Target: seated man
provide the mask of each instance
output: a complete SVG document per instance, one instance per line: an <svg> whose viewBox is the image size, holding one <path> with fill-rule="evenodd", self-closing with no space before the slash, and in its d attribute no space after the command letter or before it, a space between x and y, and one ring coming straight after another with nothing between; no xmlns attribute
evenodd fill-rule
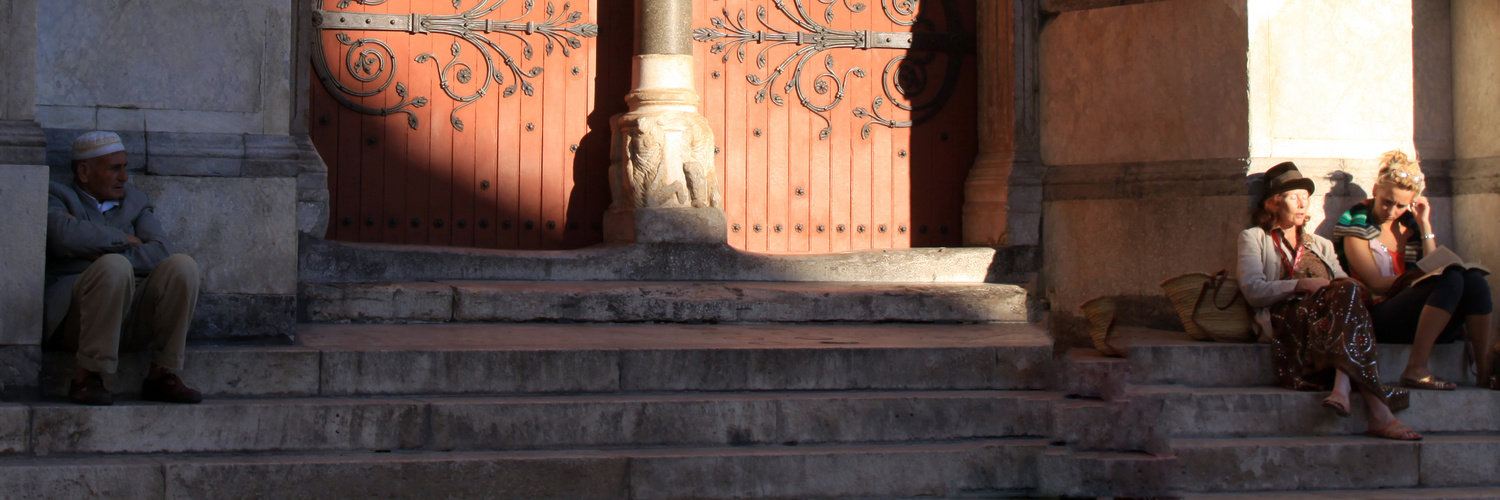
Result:
<svg viewBox="0 0 1500 500"><path fill-rule="evenodd" d="M88 132L73 142L73 185L50 183L48 214L45 307L46 336L48 345L76 352L76 373L69 387L70 401L84 405L111 405L114 399L103 383L101 374L116 372L119 352L151 347L156 355L141 389L143 399L179 403L198 403L202 393L186 386L173 371L182 369L186 336L198 295L200 281L198 265L187 255L172 255L148 196L128 184L127 157L119 136L110 132Z"/></svg>

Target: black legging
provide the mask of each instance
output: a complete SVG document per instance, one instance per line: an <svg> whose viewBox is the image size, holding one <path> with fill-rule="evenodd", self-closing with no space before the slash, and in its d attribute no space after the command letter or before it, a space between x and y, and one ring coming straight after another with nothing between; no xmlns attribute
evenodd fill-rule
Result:
<svg viewBox="0 0 1500 500"><path fill-rule="evenodd" d="M1376 337L1379 343L1411 344L1414 340L1420 316L1425 306L1431 305L1452 314L1452 318L1437 339L1436 343L1451 343L1459 338L1466 316L1489 314L1493 311L1490 288L1482 272L1472 270L1463 271L1456 268L1448 268L1443 274L1426 279L1373 307L1371 312Z"/></svg>

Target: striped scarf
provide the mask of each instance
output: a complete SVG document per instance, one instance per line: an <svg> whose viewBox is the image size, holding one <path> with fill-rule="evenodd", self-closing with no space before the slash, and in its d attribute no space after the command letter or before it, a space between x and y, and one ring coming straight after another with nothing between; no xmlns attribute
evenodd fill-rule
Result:
<svg viewBox="0 0 1500 500"><path fill-rule="evenodd" d="M1334 235L1340 244L1335 245L1338 258L1345 269L1351 269L1342 241L1344 236L1353 236L1365 240L1374 240L1382 234L1381 228L1373 222L1374 218L1371 212L1371 200L1366 200L1355 205L1342 214L1334 229ZM1411 232L1404 245L1404 261L1407 269L1416 269L1416 262L1422 258L1422 241L1418 231L1410 231L1418 226L1412 211L1408 211L1394 222L1400 232Z"/></svg>

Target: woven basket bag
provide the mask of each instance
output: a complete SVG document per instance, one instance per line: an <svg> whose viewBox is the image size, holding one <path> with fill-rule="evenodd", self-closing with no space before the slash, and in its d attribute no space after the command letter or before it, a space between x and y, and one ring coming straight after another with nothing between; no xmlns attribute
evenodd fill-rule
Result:
<svg viewBox="0 0 1500 500"><path fill-rule="evenodd" d="M1221 271L1212 276L1202 273L1188 273L1165 280L1160 284L1178 313L1189 336L1196 340L1216 340L1222 342L1253 342L1257 338L1252 326L1252 315L1248 304L1239 290L1236 279L1228 276L1226 271Z"/></svg>
<svg viewBox="0 0 1500 500"><path fill-rule="evenodd" d="M1108 340L1114 333L1116 306L1111 299L1104 297L1098 297L1089 300L1080 305L1091 325L1090 334L1095 347L1103 356L1118 357L1124 357L1124 351L1109 344Z"/></svg>

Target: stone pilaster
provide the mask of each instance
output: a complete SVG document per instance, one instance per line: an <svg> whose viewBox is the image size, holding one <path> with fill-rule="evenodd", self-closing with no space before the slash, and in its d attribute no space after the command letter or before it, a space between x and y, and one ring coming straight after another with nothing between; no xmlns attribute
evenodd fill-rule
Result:
<svg viewBox="0 0 1500 500"><path fill-rule="evenodd" d="M724 208L714 166L714 141L712 129L697 107L700 99L693 87L694 63L691 47L692 0L637 0L637 29L632 91L626 98L631 111L612 120L613 142L610 175L613 202L605 217L606 240L612 242L669 243L727 243Z"/></svg>
<svg viewBox="0 0 1500 500"><path fill-rule="evenodd" d="M979 115L979 153L966 181L963 217L965 246L999 247L1038 244L1042 197L1041 166L1037 153L1036 58L1037 0L1014 0L1002 2L979 2L977 8L980 25L1011 28L982 30L978 33Z"/></svg>
<svg viewBox="0 0 1500 500"><path fill-rule="evenodd" d="M0 234L5 234L6 264L0 267L0 397L11 399L35 395L40 369L40 343L42 335L46 205L48 170L45 164L45 135L34 119L36 71L37 0L0 0L0 63L5 75L0 80L0 210L7 215L0 219Z"/></svg>

